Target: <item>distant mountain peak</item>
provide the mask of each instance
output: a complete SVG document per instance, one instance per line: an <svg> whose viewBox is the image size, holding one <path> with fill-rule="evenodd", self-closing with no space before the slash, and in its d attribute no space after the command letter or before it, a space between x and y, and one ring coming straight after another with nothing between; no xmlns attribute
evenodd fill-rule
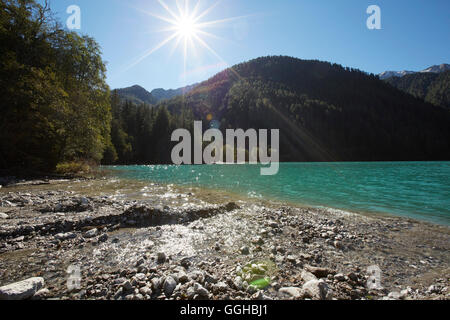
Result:
<svg viewBox="0 0 450 320"><path fill-rule="evenodd" d="M172 89L166 90L161 88L155 89L149 93L146 89L139 85L135 85L126 88L116 89L118 94L122 100L127 100L137 104L144 104L142 103L151 104L155 104L163 100L170 99L177 96L189 93L193 89L198 85L196 84L176 89Z"/></svg>
<svg viewBox="0 0 450 320"><path fill-rule="evenodd" d="M133 86L125 88L117 89L116 90L121 99L124 100L130 101L137 104L155 104L157 101L146 89L138 85L133 85Z"/></svg>
<svg viewBox="0 0 450 320"><path fill-rule="evenodd" d="M167 90L160 88L155 89L151 91L151 94L159 101L173 98L173 97L186 94L193 90L198 84L193 84L195 85L191 85L176 89L171 89Z"/></svg>
<svg viewBox="0 0 450 320"><path fill-rule="evenodd" d="M379 75L382 80L393 77L402 77L406 75L416 73L413 71L385 71Z"/></svg>
<svg viewBox="0 0 450 320"><path fill-rule="evenodd" d="M425 73L441 73L450 70L450 65L448 64L443 64L439 65L436 65L428 68L420 72Z"/></svg>
<svg viewBox="0 0 450 320"><path fill-rule="evenodd" d="M379 75L379 76L381 80L385 80L394 77L400 77L400 78L410 74L421 73L441 73L450 70L450 65L448 64L442 63L444 64L436 65L432 66L424 70L420 71L386 71L380 74Z"/></svg>
<svg viewBox="0 0 450 320"><path fill-rule="evenodd" d="M146 90L147 91L146 89L139 85L135 85L131 86L131 88L138 89Z"/></svg>

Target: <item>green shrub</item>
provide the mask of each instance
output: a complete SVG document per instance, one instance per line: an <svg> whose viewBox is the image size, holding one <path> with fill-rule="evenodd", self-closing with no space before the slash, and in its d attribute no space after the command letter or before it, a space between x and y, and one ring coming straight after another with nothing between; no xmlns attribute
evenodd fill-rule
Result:
<svg viewBox="0 0 450 320"><path fill-rule="evenodd" d="M62 175L82 175L87 174L92 172L92 167L87 162L77 161L74 161L70 162L66 162L58 164L56 168L56 173Z"/></svg>

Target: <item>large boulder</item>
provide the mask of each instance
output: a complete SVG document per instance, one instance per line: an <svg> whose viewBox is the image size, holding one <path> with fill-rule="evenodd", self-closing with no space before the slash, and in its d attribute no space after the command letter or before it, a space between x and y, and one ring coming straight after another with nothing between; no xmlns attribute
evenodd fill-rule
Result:
<svg viewBox="0 0 450 320"><path fill-rule="evenodd" d="M22 300L30 298L34 296L34 294L44 287L45 280L41 277L32 278L0 287L0 300Z"/></svg>

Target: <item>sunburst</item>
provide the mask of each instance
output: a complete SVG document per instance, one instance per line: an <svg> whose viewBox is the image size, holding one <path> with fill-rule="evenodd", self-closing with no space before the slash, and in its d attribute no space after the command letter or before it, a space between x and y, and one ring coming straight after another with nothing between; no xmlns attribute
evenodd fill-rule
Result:
<svg viewBox="0 0 450 320"><path fill-rule="evenodd" d="M138 10L148 15L156 18L168 24L168 26L161 31L166 32L170 32L170 35L155 46L146 52L139 58L132 63L127 69L137 65L149 56L172 42L174 42L171 54L182 45L184 62L184 74L186 74L186 65L188 57L188 47L195 50L198 46L202 47L215 56L222 63L226 63L222 57L207 43L206 37L225 40L205 30L216 25L227 23L231 21L248 17L249 16L242 16L217 20L202 21L221 1L217 1L205 10L200 12L201 0L198 0L192 8L189 0L175 0L176 5L176 9L171 8L162 0L158 0L159 4L164 8L167 15L163 16L139 9Z"/></svg>

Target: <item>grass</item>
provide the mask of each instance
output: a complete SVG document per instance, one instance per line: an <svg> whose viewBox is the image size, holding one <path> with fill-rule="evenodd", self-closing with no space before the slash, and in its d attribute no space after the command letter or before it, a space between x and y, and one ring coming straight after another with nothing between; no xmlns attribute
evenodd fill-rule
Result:
<svg viewBox="0 0 450 320"><path fill-rule="evenodd" d="M246 265L238 272L237 272L240 277L245 281L256 288L261 290L269 286L271 282L271 278L277 271L277 267L272 261L268 260L269 261L255 261Z"/></svg>

